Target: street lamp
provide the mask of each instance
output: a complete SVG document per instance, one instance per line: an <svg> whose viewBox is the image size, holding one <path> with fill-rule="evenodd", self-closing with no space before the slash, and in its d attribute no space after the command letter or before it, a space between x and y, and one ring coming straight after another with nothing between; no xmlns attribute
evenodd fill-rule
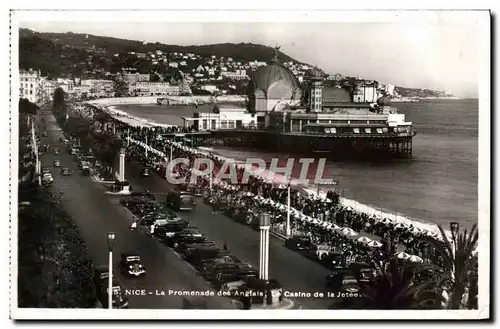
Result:
<svg viewBox="0 0 500 329"><path fill-rule="evenodd" d="M263 301L264 307L266 306L268 290L268 274L269 252L269 239L270 219L270 215L266 213L260 213L259 216L260 238L260 260L259 275L260 279L265 282L265 293Z"/></svg>
<svg viewBox="0 0 500 329"><path fill-rule="evenodd" d="M289 238L291 234L290 220L291 212L291 188L290 179L288 179L287 192L287 210L286 229L286 237Z"/></svg>
<svg viewBox="0 0 500 329"><path fill-rule="evenodd" d="M109 252L109 256L108 277L108 308L112 310L113 293L113 289L112 285L113 279L113 264L112 255L115 237L115 233L113 232L109 232L107 236L108 248Z"/></svg>

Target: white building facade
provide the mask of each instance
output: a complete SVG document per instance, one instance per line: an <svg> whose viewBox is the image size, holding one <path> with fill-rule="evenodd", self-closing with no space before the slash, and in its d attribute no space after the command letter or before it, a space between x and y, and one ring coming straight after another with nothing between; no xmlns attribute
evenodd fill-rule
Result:
<svg viewBox="0 0 500 329"><path fill-rule="evenodd" d="M132 96L173 96L180 95L182 88L183 87L170 85L169 83L163 82L139 82L129 85L129 94Z"/></svg>
<svg viewBox="0 0 500 329"><path fill-rule="evenodd" d="M19 89L20 93L20 98L24 98L29 100L31 102L36 103L42 95L40 95L41 89L40 83L41 81L41 75L40 71L35 71L31 69L27 71L20 71L20 85Z"/></svg>

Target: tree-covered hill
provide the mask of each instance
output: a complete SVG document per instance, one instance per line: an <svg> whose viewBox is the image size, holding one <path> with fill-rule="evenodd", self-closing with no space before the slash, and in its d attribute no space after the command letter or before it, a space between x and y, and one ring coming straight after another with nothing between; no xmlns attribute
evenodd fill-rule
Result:
<svg viewBox="0 0 500 329"><path fill-rule="evenodd" d="M25 29L20 29L20 65L21 69L34 68L40 68L43 73L54 74L67 71L78 74L86 68L89 57L100 59L101 68L105 71L109 71L114 54L131 52L142 53L154 52L158 50L167 53L181 52L198 54L203 57L208 57L214 55L218 57L231 57L236 61L269 61L273 56L275 50L271 47L247 43L234 44L230 43L184 46L155 43L145 43L138 41L76 33L40 33ZM299 62L289 56L280 52L280 60L285 61Z"/></svg>

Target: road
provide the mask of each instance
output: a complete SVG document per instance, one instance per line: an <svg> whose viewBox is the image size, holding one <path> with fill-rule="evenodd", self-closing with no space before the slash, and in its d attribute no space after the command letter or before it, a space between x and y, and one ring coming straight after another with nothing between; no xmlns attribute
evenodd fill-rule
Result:
<svg viewBox="0 0 500 329"><path fill-rule="evenodd" d="M278 280L284 287L285 291L296 293L310 293L312 297L300 298L288 298L308 309L327 309L335 300L331 298L315 298L313 293L322 292L326 295L325 278L330 272L326 268L294 251L290 250L284 246L284 241L271 235L270 240L269 263L269 277ZM230 251L233 255L258 267L259 261L259 244L260 234L249 227L236 222L229 218L220 214L214 215L210 207L204 204L200 198L195 211L190 213L186 212L181 213L181 217L187 218L193 226L197 226L209 238L221 246L226 242ZM141 190L148 189L160 199L168 192L169 183L155 174L149 177L141 177L140 173L142 168L140 163L133 161L126 162L125 179L131 183L134 190Z"/></svg>
<svg viewBox="0 0 500 329"><path fill-rule="evenodd" d="M42 143L47 143L53 146L58 146L62 154L54 156L53 152L41 155L42 167L51 167L55 159L60 160L63 167L67 167L74 172L72 176L60 176L60 168L50 168L54 178L53 189L57 195L62 188L64 193L62 202L79 227L83 238L87 243L88 251L94 266L108 265L107 232L115 232L116 238L114 249L114 270L118 269L119 256L121 252L131 251L139 254L148 272L146 277L137 279L125 278L119 272L117 274L125 289L146 291L146 296L139 296L129 295L130 308L155 309L181 309L183 297L169 295L167 291L203 291L212 290L207 282L173 252L146 234L129 230L132 219L131 215L118 203L118 198L104 194L104 188L89 177L85 177L80 174L77 164L69 154L63 144L57 141L62 134L56 126L55 119L50 113L45 111L42 115L47 120L48 137L42 137ZM221 297L211 297L206 299L208 309L230 309L234 307L229 299ZM166 295L157 295L157 291L166 293Z"/></svg>

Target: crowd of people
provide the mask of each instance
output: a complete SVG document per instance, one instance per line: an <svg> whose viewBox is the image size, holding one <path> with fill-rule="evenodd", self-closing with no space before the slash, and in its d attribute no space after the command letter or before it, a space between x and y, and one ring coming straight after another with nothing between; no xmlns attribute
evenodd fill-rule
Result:
<svg viewBox="0 0 500 329"><path fill-rule="evenodd" d="M340 250L348 256L365 258L374 257L388 258L393 257L410 258L416 262L431 261L439 264L443 259L437 259L431 240L441 238L435 233L425 231L413 226L395 222L394 220L358 212L341 204L339 195L334 191L328 191L326 199L308 193L300 187L292 186L290 190L291 218L290 223L292 235L307 235L313 243L329 245ZM129 132L131 140L144 142L148 141L148 147L160 150L163 154L148 152L148 159L145 159L144 145L129 148L132 157L140 158L144 163L156 165L159 172L166 168L161 163L166 163L165 158L169 157L171 147L174 158L180 157L189 159L191 166L196 158L209 158L213 163L212 189L209 191L210 179L206 176L197 178L192 188L201 189L211 195L210 202L214 208L234 217L240 218L248 224L257 221L259 212L268 212L271 216L271 225L274 232L284 234L286 230L288 187L276 184L261 177L250 176L247 184L232 185L223 181L215 181L218 171L223 167L224 159L216 155L204 153L183 144L156 138L163 133L184 131L178 127L152 129L142 128L130 128L124 136L126 138ZM192 167L182 164L176 166L174 170L178 176L183 177L189 182L193 173ZM238 182L240 182L245 169L237 166ZM202 170L206 168L196 168Z"/></svg>

